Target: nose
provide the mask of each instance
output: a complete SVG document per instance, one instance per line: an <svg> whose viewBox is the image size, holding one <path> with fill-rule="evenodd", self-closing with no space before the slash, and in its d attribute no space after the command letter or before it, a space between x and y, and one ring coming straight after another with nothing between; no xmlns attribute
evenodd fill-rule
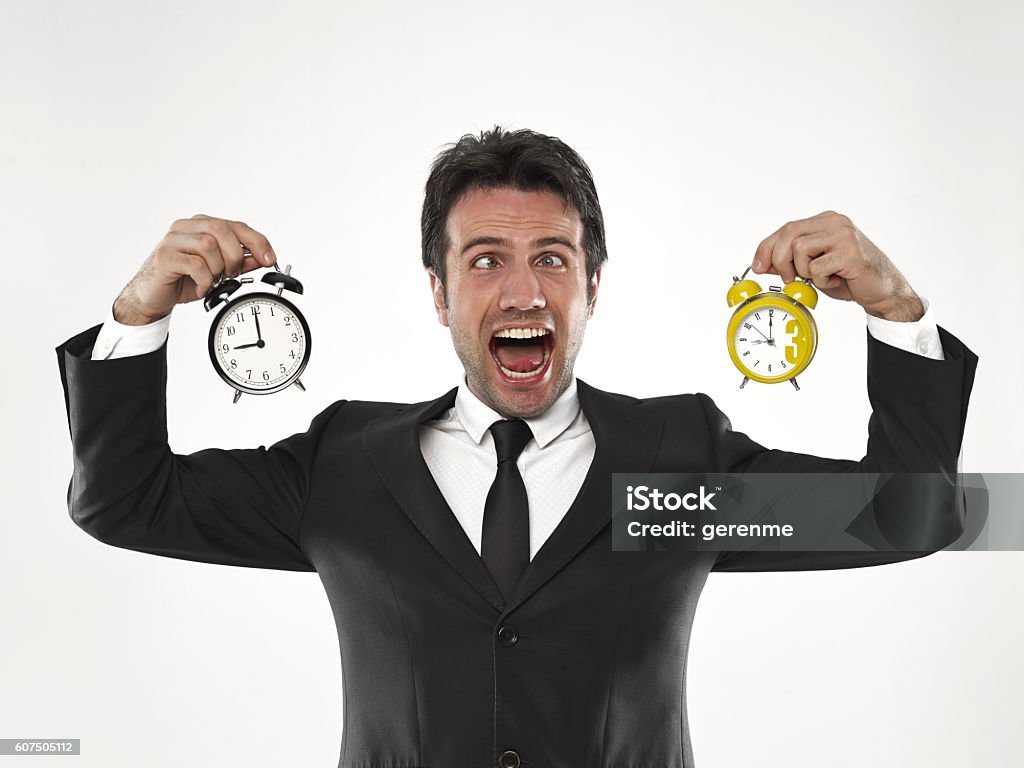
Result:
<svg viewBox="0 0 1024 768"><path fill-rule="evenodd" d="M540 309L546 307L546 300L540 282L528 263L518 262L511 265L506 271L505 278L502 283L499 298L499 307L503 310L521 310Z"/></svg>

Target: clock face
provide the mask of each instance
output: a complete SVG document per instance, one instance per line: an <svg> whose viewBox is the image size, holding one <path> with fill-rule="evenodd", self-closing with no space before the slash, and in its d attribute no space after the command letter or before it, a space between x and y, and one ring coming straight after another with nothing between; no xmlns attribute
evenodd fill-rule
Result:
<svg viewBox="0 0 1024 768"><path fill-rule="evenodd" d="M739 307L730 325L730 342L733 361L745 375L757 381L768 383L790 379L805 369L814 353L816 345L816 327L809 313L798 303L779 297L751 301Z"/></svg>
<svg viewBox="0 0 1024 768"><path fill-rule="evenodd" d="M274 294L251 293L232 300L221 310L210 331L210 355L215 368L224 380L233 387L254 394L268 394L285 388L300 375L309 358L311 346L309 327L304 317L292 303Z"/></svg>

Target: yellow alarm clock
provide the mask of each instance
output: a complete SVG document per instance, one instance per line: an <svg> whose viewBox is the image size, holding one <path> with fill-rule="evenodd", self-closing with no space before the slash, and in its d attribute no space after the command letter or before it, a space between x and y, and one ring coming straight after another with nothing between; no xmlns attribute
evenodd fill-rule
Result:
<svg viewBox="0 0 1024 768"><path fill-rule="evenodd" d="M740 389L751 379L763 383L777 383L788 380L799 391L796 376L807 368L816 351L818 336L816 324L809 310L817 305L818 294L809 280L799 279L782 286L771 285L765 292L756 281L746 278L749 266L738 279L735 275L727 296L728 307L736 307L727 328L727 344L731 359L744 377Z"/></svg>

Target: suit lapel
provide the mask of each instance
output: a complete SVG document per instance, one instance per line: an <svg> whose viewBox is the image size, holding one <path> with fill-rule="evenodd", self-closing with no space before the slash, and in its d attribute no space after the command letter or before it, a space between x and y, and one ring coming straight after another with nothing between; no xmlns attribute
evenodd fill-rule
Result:
<svg viewBox="0 0 1024 768"><path fill-rule="evenodd" d="M654 463L661 440L664 418L644 408L635 399L598 390L577 379L581 407L593 431L596 445L594 458L578 495L561 521L530 562L506 607L506 611L514 609L534 593L559 571L605 527L611 524L612 502L612 473L633 472L646 473Z"/></svg>
<svg viewBox="0 0 1024 768"><path fill-rule="evenodd" d="M444 498L423 458L419 442L419 428L421 424L437 418L454 405L457 387L434 401L401 407L397 413L372 420L363 430L362 441L369 458L387 489L416 528L460 576L499 612L504 608L505 601L479 554Z"/></svg>
<svg viewBox="0 0 1024 768"><path fill-rule="evenodd" d="M400 407L396 413L373 420L363 429L362 444L385 486L413 524L458 574L500 613L510 611L526 600L582 550L611 520L611 475L615 472L647 472L654 463L661 438L663 419L631 398L600 391L577 379L581 407L593 431L596 445L595 456L581 488L571 507L527 567L507 605L481 558L439 490L423 458L419 444L419 425L438 417L454 405L456 388L432 402Z"/></svg>

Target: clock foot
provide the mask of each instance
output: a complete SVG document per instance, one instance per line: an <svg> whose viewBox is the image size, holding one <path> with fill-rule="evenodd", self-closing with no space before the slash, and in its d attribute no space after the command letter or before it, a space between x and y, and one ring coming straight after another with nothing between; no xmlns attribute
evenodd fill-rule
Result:
<svg viewBox="0 0 1024 768"><path fill-rule="evenodd" d="M242 395L242 392L239 390L235 390L235 394L233 400L233 404L237 403Z"/></svg>
<svg viewBox="0 0 1024 768"><path fill-rule="evenodd" d="M305 391L307 391L305 387L302 383L300 379L296 379L294 383L300 390Z"/></svg>
<svg viewBox="0 0 1024 768"><path fill-rule="evenodd" d="M744 376L743 380L741 383L739 388L742 389L744 388L749 379L748 377Z"/></svg>
<svg viewBox="0 0 1024 768"><path fill-rule="evenodd" d="M790 378L791 383L795 389L795 390L799 391L800 389L795 377L791 379Z"/></svg>

